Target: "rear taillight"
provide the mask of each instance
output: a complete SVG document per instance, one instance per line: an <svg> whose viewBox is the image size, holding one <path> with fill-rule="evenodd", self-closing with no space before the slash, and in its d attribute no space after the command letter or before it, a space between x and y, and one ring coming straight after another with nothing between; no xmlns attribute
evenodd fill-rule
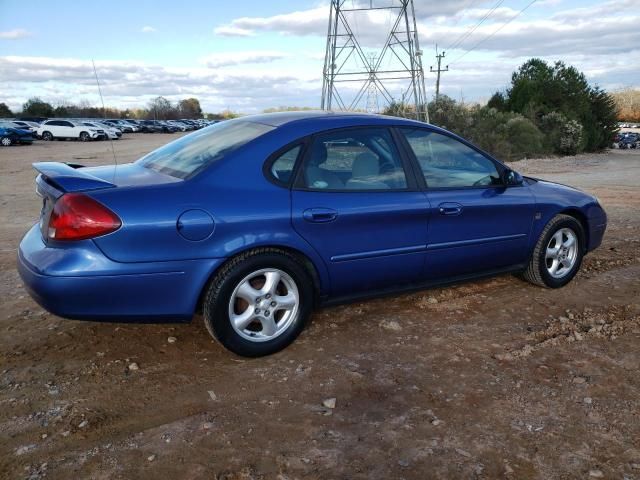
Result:
<svg viewBox="0 0 640 480"><path fill-rule="evenodd" d="M55 204L49 220L48 233L48 238L54 240L78 240L87 239L113 232L121 226L121 221L117 215L103 205L89 197L82 194L68 193L59 198Z"/></svg>

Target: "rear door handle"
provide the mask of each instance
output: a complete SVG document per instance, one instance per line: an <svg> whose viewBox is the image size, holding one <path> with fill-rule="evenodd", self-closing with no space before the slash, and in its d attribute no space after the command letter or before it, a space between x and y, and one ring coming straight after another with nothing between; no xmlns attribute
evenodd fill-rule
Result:
<svg viewBox="0 0 640 480"><path fill-rule="evenodd" d="M438 210L441 215L455 216L461 214L463 210L463 206L460 204L452 202L445 202L447 203L442 203L438 206Z"/></svg>
<svg viewBox="0 0 640 480"><path fill-rule="evenodd" d="M306 221L316 223L325 223L333 221L337 218L338 212L334 210L329 208L318 207L316 208L310 208L303 211L303 217Z"/></svg>

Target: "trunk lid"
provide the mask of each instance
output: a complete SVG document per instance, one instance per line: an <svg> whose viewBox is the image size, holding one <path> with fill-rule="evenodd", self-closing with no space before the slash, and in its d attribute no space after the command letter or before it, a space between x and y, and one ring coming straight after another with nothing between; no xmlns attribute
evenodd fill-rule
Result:
<svg viewBox="0 0 640 480"><path fill-rule="evenodd" d="M36 192L42 199L42 206L40 216L40 229L44 240L48 239L47 230L52 210L57 200L66 193L87 192L94 192L107 189L181 182L181 179L169 176L146 168L135 163L116 166L85 167L81 165L56 162L39 162L32 165L39 174L36 179Z"/></svg>

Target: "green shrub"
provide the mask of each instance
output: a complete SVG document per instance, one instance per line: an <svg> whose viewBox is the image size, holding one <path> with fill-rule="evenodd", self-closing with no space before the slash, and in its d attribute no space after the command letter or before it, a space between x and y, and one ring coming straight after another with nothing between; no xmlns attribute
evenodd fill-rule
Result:
<svg viewBox="0 0 640 480"><path fill-rule="evenodd" d="M507 140L511 147L509 158L511 160L516 160L524 158L530 158L545 153L549 153L544 148L544 135L532 121L524 117L518 115L508 120L506 126Z"/></svg>
<svg viewBox="0 0 640 480"><path fill-rule="evenodd" d="M560 62L551 65L540 59L533 58L524 63L512 76L511 85L504 94L499 93L492 97L491 104L503 110L521 113L536 123L547 134L555 137L551 142L556 152L574 154L582 150L597 151L607 147L617 130L617 107L614 98L598 87L591 87L584 74L573 67ZM562 115L566 120L561 130L564 136L560 139L555 138L556 133L545 131L543 119L554 112Z"/></svg>
<svg viewBox="0 0 640 480"><path fill-rule="evenodd" d="M539 122L540 127L545 136L545 145L548 150L555 153L567 155L574 155L583 150L583 128L581 124L575 120L569 120L563 114L556 112L552 112L543 116Z"/></svg>
<svg viewBox="0 0 640 480"><path fill-rule="evenodd" d="M569 120L563 127L561 133L559 144L559 153L567 155L575 155L580 151L583 138L583 127L577 120Z"/></svg>
<svg viewBox="0 0 640 480"><path fill-rule="evenodd" d="M546 153L544 146L544 136L533 122L521 115L510 112L503 112L489 106L481 107L475 106L471 108L459 103L448 97L442 95L437 102L430 102L429 107L430 119L431 123L451 131L471 141L482 149L503 160L516 160Z"/></svg>

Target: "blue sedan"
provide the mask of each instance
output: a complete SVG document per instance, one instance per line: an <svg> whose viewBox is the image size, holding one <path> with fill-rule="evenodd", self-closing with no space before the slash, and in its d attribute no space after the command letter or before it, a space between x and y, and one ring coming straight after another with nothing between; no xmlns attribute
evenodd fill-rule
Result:
<svg viewBox="0 0 640 480"><path fill-rule="evenodd" d="M400 118L345 113L299 112L258 115L218 123L169 143L131 164L87 168L54 162L35 163L37 192L42 198L41 220L25 234L19 249L19 272L32 297L53 314L74 319L147 322L188 321L200 311L211 334L230 350L244 356L268 355L285 347L298 336L316 306L511 272L545 288L563 287L577 274L584 254L600 246L608 219L597 198L574 188L521 175L458 136L434 126Z"/></svg>
<svg viewBox="0 0 640 480"><path fill-rule="evenodd" d="M34 139L33 133L29 130L2 125L10 122L0 122L0 145L4 146L8 146L20 144L32 144Z"/></svg>

